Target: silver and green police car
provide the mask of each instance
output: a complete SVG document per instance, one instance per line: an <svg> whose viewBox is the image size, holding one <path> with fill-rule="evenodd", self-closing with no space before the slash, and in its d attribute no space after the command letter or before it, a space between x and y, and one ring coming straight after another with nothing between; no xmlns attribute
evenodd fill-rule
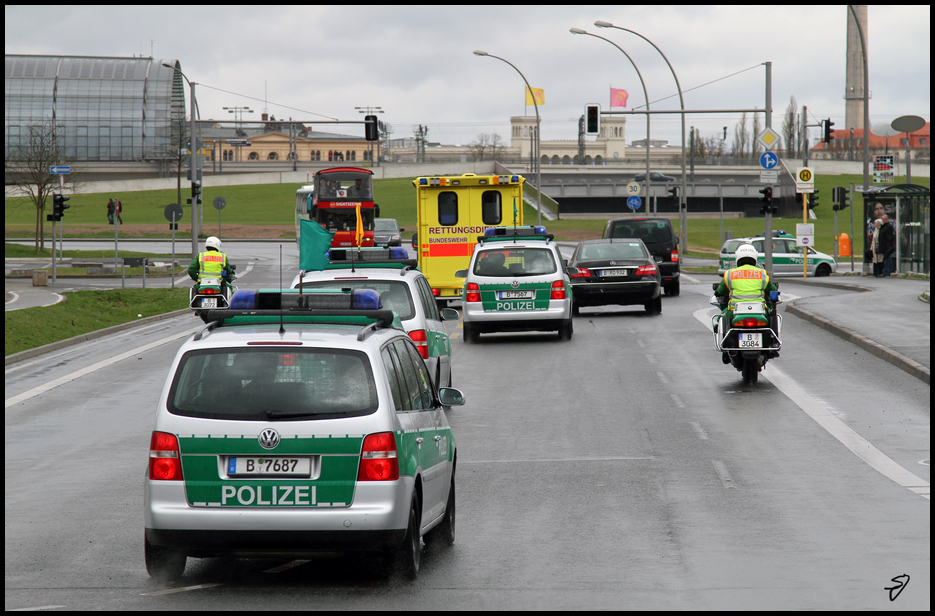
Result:
<svg viewBox="0 0 935 616"><path fill-rule="evenodd" d="M563 258L551 234L546 234L544 226L534 227L493 227L488 229L484 236L478 238L468 269L456 272L456 276L466 278L462 293L463 334L465 342L477 342L481 333L508 331L558 331L559 340L570 340L573 334L572 315L572 289Z"/></svg>
<svg viewBox="0 0 935 616"><path fill-rule="evenodd" d="M275 292L237 291L228 310L206 311L206 328L182 345L173 362L156 410L144 489L145 563L150 575L164 581L182 576L188 557L294 555L351 550L379 552L383 561L414 579L420 567L422 538L449 545L454 542L456 445L443 406L463 404L463 394L452 388L434 388L422 357L392 311L382 309L377 292L363 289L352 291Z"/></svg>
<svg viewBox="0 0 935 616"><path fill-rule="evenodd" d="M775 231L772 241L773 276L802 276L803 270L803 264L802 247L796 245L796 237L781 231ZM740 245L748 243L753 245L758 254L758 263L759 267L765 267L765 237L732 238L726 241L722 246L719 257L719 275L734 267L734 253ZM807 247L807 268L808 276L829 276L836 272L837 264L834 257Z"/></svg>

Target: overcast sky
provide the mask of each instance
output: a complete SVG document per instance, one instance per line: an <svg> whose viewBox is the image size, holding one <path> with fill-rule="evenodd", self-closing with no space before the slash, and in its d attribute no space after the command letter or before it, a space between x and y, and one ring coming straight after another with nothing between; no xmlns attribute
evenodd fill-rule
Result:
<svg viewBox="0 0 935 616"><path fill-rule="evenodd" d="M647 43L630 33L593 27L598 19L638 31L662 49L678 74L687 110L765 107L765 62L772 62L773 127L779 130L791 96L808 108L810 125L828 117L843 129L845 109L846 6L688 6L432 7L268 6L157 7L5 5L5 49L7 54L118 56L140 55L179 60L183 71L192 81L236 94L199 86L196 93L202 118L233 119L222 107L249 106L257 119L265 107L278 118L362 120L355 106L381 106L395 138L412 136L415 124L429 126L428 140L451 144L468 144L480 133L497 133L510 143L509 116L535 113L524 105L523 80L508 64L471 54L477 48L511 61L534 87L545 89L545 106L540 106L543 139L577 139L577 120L587 102L609 107L609 86L630 91L628 109L645 103L638 77L626 57L604 40L568 33L575 26L612 40L629 54L642 74L651 102L661 99L652 109L678 109L675 82L660 55ZM905 115L918 115L930 121L930 6L869 6L870 108L871 125ZM719 134L726 125L730 142L737 115L688 115L687 123L700 128L703 137ZM652 138L680 144L679 115L658 115L652 120ZM626 142L645 138L645 122L640 116L628 116ZM319 125L315 129L356 134L363 128ZM694 88L741 71L745 72L700 88ZM812 128L812 144L820 132Z"/></svg>

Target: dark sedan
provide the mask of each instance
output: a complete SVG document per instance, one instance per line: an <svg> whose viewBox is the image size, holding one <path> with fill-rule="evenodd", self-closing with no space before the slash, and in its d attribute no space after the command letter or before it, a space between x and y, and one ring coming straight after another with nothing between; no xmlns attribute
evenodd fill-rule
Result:
<svg viewBox="0 0 935 616"><path fill-rule="evenodd" d="M573 291L573 314L578 314L580 307L606 305L642 305L648 314L659 314L662 310L660 273L654 259L643 242L638 239L608 239L580 241L568 265L567 270Z"/></svg>
<svg viewBox="0 0 935 616"><path fill-rule="evenodd" d="M658 172L650 172L650 182L671 182L676 180L676 178L672 176L665 175ZM634 181L640 182L644 181L646 176L645 172L637 174L634 178Z"/></svg>

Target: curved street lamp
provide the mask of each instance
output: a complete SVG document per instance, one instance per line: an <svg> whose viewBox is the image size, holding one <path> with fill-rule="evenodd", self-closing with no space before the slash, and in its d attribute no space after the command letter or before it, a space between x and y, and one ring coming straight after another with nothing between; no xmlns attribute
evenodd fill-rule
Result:
<svg viewBox="0 0 935 616"><path fill-rule="evenodd" d="M650 103L644 81L635 63L629 55L621 48L610 40L595 34L591 34L584 30L579 28L571 28L570 32L574 34L582 34L601 39L611 44L624 54L633 66L640 80L644 93L644 97L646 101L647 112L650 110ZM650 187L651 183L650 172L650 115L646 113L646 173L645 182L647 205L647 212L650 212Z"/></svg>
<svg viewBox="0 0 935 616"><path fill-rule="evenodd" d="M541 184L540 145L541 141L540 132L540 119L537 102L533 94L533 98L536 115L536 142L534 162L536 170L537 184L537 226L541 224ZM527 91L532 95L532 90L528 82L525 77L517 67L508 61L500 57L488 53L484 51L474 50L474 55L478 56L495 58L504 62L511 66L523 79L527 87Z"/></svg>
<svg viewBox="0 0 935 616"><path fill-rule="evenodd" d="M685 109L683 96L677 76L671 64L663 52L650 40L638 32L615 25L609 22L599 20L594 22L595 27L616 29L631 33L643 39L655 48L663 58L671 71L678 90L681 110L681 136L682 140L681 155L682 179L679 199L680 219L681 251L683 255L687 248L687 222L686 191L687 185L685 155ZM681 220L683 209L685 213L685 220Z"/></svg>

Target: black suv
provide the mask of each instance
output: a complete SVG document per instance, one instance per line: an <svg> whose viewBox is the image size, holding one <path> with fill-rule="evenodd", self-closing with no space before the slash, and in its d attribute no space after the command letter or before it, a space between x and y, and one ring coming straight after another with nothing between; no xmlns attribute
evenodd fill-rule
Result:
<svg viewBox="0 0 935 616"><path fill-rule="evenodd" d="M678 245L679 239L674 233L670 219L663 217L642 217L634 218L611 219L607 221L602 238L636 238L641 239L651 253L659 268L663 287L667 296L674 296L679 294L679 281L680 271Z"/></svg>

